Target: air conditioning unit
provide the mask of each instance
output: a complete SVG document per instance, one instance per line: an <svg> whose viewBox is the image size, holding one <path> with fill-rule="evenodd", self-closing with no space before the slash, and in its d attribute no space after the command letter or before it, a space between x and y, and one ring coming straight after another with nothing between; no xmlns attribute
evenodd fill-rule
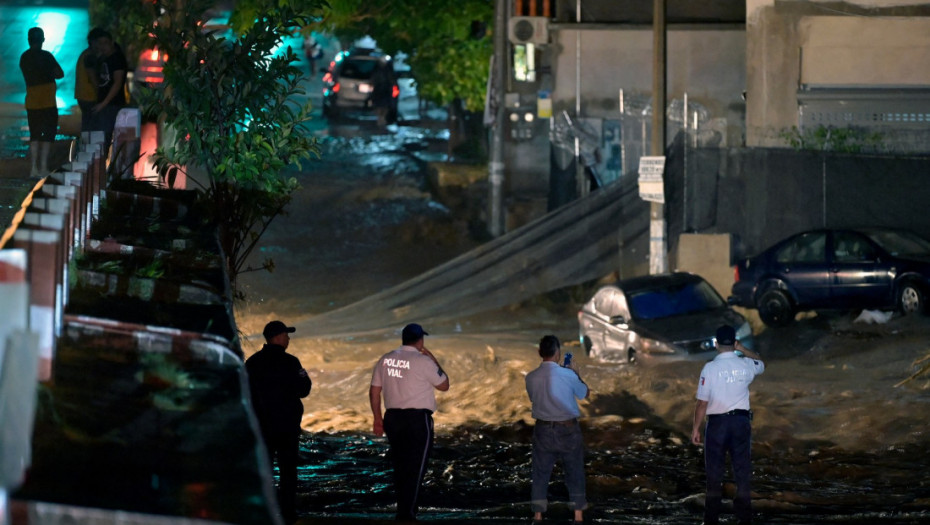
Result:
<svg viewBox="0 0 930 525"><path fill-rule="evenodd" d="M530 16L517 16L509 19L508 30L508 36L511 43L516 44L526 44L531 43L537 45L543 45L547 44L549 39L548 28L548 21L547 17Z"/></svg>

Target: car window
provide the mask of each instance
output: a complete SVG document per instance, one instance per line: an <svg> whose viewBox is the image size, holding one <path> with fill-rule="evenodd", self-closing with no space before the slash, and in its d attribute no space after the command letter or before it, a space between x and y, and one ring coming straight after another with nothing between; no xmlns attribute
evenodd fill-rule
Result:
<svg viewBox="0 0 930 525"><path fill-rule="evenodd" d="M796 236L790 240L777 251L776 257L776 261L783 264L798 263L823 263L826 259L826 232L812 232Z"/></svg>
<svg viewBox="0 0 930 525"><path fill-rule="evenodd" d="M900 256L924 254L930 254L930 242L917 235L910 232L902 231L880 231L880 232L869 233L869 237L890 254L894 256Z"/></svg>
<svg viewBox="0 0 930 525"><path fill-rule="evenodd" d="M834 244L833 253L834 261L841 263L848 263L872 261L877 260L877 255L875 250L871 243L863 236L854 232L846 232L840 231L835 233L833 238Z"/></svg>
<svg viewBox="0 0 930 525"><path fill-rule="evenodd" d="M678 284L660 288L645 290L633 293L629 297L631 314L634 318L644 320L657 319L694 313L724 307L725 303L718 293L705 281Z"/></svg>
<svg viewBox="0 0 930 525"><path fill-rule="evenodd" d="M355 60L347 59L343 61L339 74L339 76L354 79L369 79L376 68L377 62L376 60Z"/></svg>

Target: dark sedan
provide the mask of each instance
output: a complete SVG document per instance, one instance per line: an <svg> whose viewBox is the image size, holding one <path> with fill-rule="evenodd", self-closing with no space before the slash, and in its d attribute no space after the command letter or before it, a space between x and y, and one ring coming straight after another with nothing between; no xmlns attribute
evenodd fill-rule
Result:
<svg viewBox="0 0 930 525"><path fill-rule="evenodd" d="M785 326L793 321L797 312L815 310L896 309L905 314L923 312L925 299L930 288L930 242L909 231L892 229L865 228L861 229L827 229L802 232L780 242L754 257L740 260L735 267L735 281L729 303L758 310L761 321L770 326Z"/></svg>
<svg viewBox="0 0 930 525"><path fill-rule="evenodd" d="M737 330L737 338L748 348L753 348L753 338L750 326L743 316L732 310L708 282L698 275L680 272L675 274L653 275L633 278L600 288L578 313L580 343L591 357L606 361L633 362L641 358L710 359L715 351L715 331L721 325L728 324Z"/></svg>

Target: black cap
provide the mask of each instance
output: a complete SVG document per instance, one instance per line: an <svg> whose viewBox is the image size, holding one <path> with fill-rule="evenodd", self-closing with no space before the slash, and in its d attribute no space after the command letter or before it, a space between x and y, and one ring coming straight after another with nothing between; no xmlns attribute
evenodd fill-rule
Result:
<svg viewBox="0 0 930 525"><path fill-rule="evenodd" d="M279 320L268 322L263 331L263 335L266 339L270 339L282 333L294 333L297 329L294 327L289 327Z"/></svg>
<svg viewBox="0 0 930 525"><path fill-rule="evenodd" d="M722 325L717 329L716 334L716 341L718 345L730 346L734 345L736 340L736 336L734 328L728 325Z"/></svg>
<svg viewBox="0 0 930 525"><path fill-rule="evenodd" d="M423 329L421 325L414 323L412 323L405 326L402 332L402 340L403 344L416 342L424 336L429 334Z"/></svg>

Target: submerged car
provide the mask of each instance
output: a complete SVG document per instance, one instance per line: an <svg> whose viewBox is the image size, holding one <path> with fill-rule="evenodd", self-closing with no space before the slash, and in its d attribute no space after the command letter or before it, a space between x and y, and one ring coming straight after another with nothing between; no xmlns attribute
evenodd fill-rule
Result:
<svg viewBox="0 0 930 525"><path fill-rule="evenodd" d="M777 243L756 256L740 260L735 267L735 281L729 303L757 310L764 324L775 327L789 325L799 311L873 309L896 309L905 314L923 312L930 287L930 241L906 230L882 228L863 228L859 229L824 229L802 232Z"/></svg>
<svg viewBox="0 0 930 525"><path fill-rule="evenodd" d="M728 324L737 331L737 339L748 348L753 348L753 338L750 325L743 316L728 307L724 300L706 280L695 274L680 272L678 273L637 277L601 287L578 313L580 343L589 356L598 360L632 362L656 358L695 359L710 359L715 351L715 332L720 325Z"/></svg>
<svg viewBox="0 0 930 525"><path fill-rule="evenodd" d="M322 111L325 116L335 118L347 112L369 112L375 110L379 104L387 108L387 123L396 122L400 91L392 57L371 49L354 49L347 52L338 53L323 76L323 92Z"/></svg>

